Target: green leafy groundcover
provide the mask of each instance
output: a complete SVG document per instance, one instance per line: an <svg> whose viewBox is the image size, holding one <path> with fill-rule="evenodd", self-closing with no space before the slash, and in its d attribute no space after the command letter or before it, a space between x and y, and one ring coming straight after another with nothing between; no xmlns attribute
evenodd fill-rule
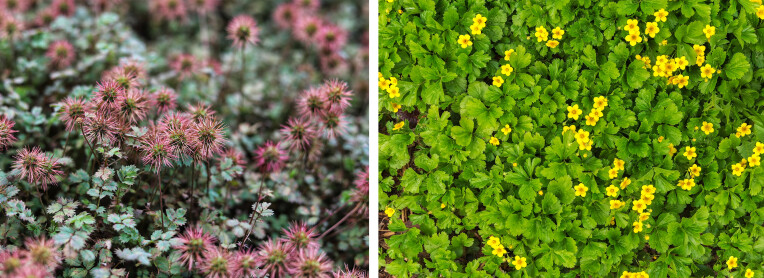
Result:
<svg viewBox="0 0 764 278"><path fill-rule="evenodd" d="M380 274L408 277L763 277L762 258L764 251L764 172L759 158L764 149L764 95L762 91L764 56L764 10L759 1L647 0L594 1L590 0L512 1L380 0L379 30L380 208L383 214Z"/></svg>

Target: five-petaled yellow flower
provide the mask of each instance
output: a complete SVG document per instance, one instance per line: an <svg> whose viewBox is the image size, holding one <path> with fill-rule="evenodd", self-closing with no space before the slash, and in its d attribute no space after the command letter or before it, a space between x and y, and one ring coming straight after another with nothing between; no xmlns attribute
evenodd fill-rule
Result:
<svg viewBox="0 0 764 278"><path fill-rule="evenodd" d="M387 91L388 93L390 98L396 98L401 96L399 92L399 88L397 87L389 87Z"/></svg>
<svg viewBox="0 0 764 278"><path fill-rule="evenodd" d="M507 76L509 76L513 71L513 69L511 65L507 64L501 66L501 73Z"/></svg>
<svg viewBox="0 0 764 278"><path fill-rule="evenodd" d="M714 35L715 33L715 27L710 25L706 25L704 29L703 28L703 32L707 38L708 39Z"/></svg>
<svg viewBox="0 0 764 278"><path fill-rule="evenodd" d="M697 148L688 146L685 148L685 152L683 154L688 160L692 160L693 158L697 157L696 150L696 149Z"/></svg>
<svg viewBox="0 0 764 278"><path fill-rule="evenodd" d="M380 82L379 80L378 85L382 90L388 90L388 89L390 85L390 81L387 80L383 78L380 78Z"/></svg>
<svg viewBox="0 0 764 278"><path fill-rule="evenodd" d="M637 43L641 43L642 41L642 37L637 33L629 33L625 38L625 39L631 46L635 46Z"/></svg>
<svg viewBox="0 0 764 278"><path fill-rule="evenodd" d="M731 166L733 175L737 176L741 176L743 171L745 170L745 166L740 163L736 163Z"/></svg>
<svg viewBox="0 0 764 278"><path fill-rule="evenodd" d="M565 31L559 27L556 27L556 28L552 30L552 37L555 39L562 39L562 38L565 33Z"/></svg>
<svg viewBox="0 0 764 278"><path fill-rule="evenodd" d="M513 259L512 263L515 267L517 271L527 266L527 261L525 257L515 256L514 261Z"/></svg>
<svg viewBox="0 0 764 278"><path fill-rule="evenodd" d="M606 195L611 197L615 197L618 195L618 191L619 191L618 187L614 186L615 185L611 185L606 188Z"/></svg>
<svg viewBox="0 0 764 278"><path fill-rule="evenodd" d="M483 28L486 26L487 18L482 16L481 14L477 14L473 19L473 24L477 25L481 28Z"/></svg>
<svg viewBox="0 0 764 278"><path fill-rule="evenodd" d="M748 123L742 123L740 127L737 128L737 132L741 135L737 137L744 136L751 134L751 127L753 126L746 124Z"/></svg>
<svg viewBox="0 0 764 278"><path fill-rule="evenodd" d="M585 197L587 193L588 189L583 183L580 183L580 184L574 187L575 191L575 196Z"/></svg>
<svg viewBox="0 0 764 278"><path fill-rule="evenodd" d="M503 257L507 252L506 250L503 246L499 246L499 247L494 249L491 253L499 257Z"/></svg>
<svg viewBox="0 0 764 278"><path fill-rule="evenodd" d="M608 172L609 177L610 179L614 179L618 177L618 174L619 172L617 168L611 168Z"/></svg>
<svg viewBox="0 0 764 278"><path fill-rule="evenodd" d="M760 166L761 162L761 160L760 155L756 154L754 154L748 158L748 162L750 166Z"/></svg>
<svg viewBox="0 0 764 278"><path fill-rule="evenodd" d="M655 18L656 22L658 21L662 22L666 22L667 21L667 17L669 13L664 9L660 9L660 10L654 13Z"/></svg>
<svg viewBox="0 0 764 278"><path fill-rule="evenodd" d="M388 217L392 217L394 215L395 211L393 208L387 207L384 212L385 212L385 213Z"/></svg>
<svg viewBox="0 0 764 278"><path fill-rule="evenodd" d="M540 42L548 40L548 31L542 26L538 26L540 27L536 27L535 37L536 37L538 42Z"/></svg>
<svg viewBox="0 0 764 278"><path fill-rule="evenodd" d="M585 142L580 142L579 145L579 150L586 150L590 151L592 148L592 146L593 142L589 140ZM584 158L585 157L588 155L584 154Z"/></svg>
<svg viewBox="0 0 764 278"><path fill-rule="evenodd" d="M644 195L651 195L655 193L656 192L656 188L652 185L643 185L641 189L641 194Z"/></svg>
<svg viewBox="0 0 764 278"><path fill-rule="evenodd" d="M625 161L624 163L624 161L617 158L615 158L613 163L615 168L619 170L624 170Z"/></svg>
<svg viewBox="0 0 764 278"><path fill-rule="evenodd" d="M642 212L646 209L646 205L642 199L633 201L633 203L632 210L637 211L641 213Z"/></svg>
<svg viewBox="0 0 764 278"><path fill-rule="evenodd" d="M492 136L489 141L490 144L496 146L500 144L500 142L497 138Z"/></svg>
<svg viewBox="0 0 764 278"><path fill-rule="evenodd" d="M754 277L754 272L750 269L746 269L745 274L745 278L750 278Z"/></svg>
<svg viewBox="0 0 764 278"><path fill-rule="evenodd" d="M574 104L573 106L568 106L567 108L568 114L568 118L571 118L575 120L578 120L579 116L582 114L582 110L580 109L579 108L578 104Z"/></svg>
<svg viewBox="0 0 764 278"><path fill-rule="evenodd" d="M510 49L505 51L505 55L504 59L507 61L511 60L510 59L511 54L513 54L515 52L514 49Z"/></svg>
<svg viewBox="0 0 764 278"><path fill-rule="evenodd" d="M625 189L627 186L631 184L631 180L627 177L624 177L623 181L620 183L620 187L621 189Z"/></svg>
<svg viewBox="0 0 764 278"><path fill-rule="evenodd" d="M625 202L618 200L610 200L610 209L618 209L624 206L625 204Z"/></svg>
<svg viewBox="0 0 764 278"><path fill-rule="evenodd" d="M642 231L643 229L643 223L639 221L634 221L632 225L633 225L633 231L634 233L638 233Z"/></svg>
<svg viewBox="0 0 764 278"><path fill-rule="evenodd" d="M707 135L714 132L713 124L708 122L706 122L704 121L700 129Z"/></svg>
<svg viewBox="0 0 764 278"><path fill-rule="evenodd" d="M628 25L624 26L624 30L629 32L630 34L635 33L638 35L639 33L638 20L634 19L629 19L627 20L627 24Z"/></svg>
<svg viewBox="0 0 764 278"><path fill-rule="evenodd" d="M678 86L680 89L688 85L689 81L689 76L685 76L681 74L678 75L674 77L674 84Z"/></svg>
<svg viewBox="0 0 764 278"><path fill-rule="evenodd" d="M594 108L601 111L606 107L608 106L608 101L606 97L602 96L598 96L593 99L594 103Z"/></svg>
<svg viewBox="0 0 764 278"><path fill-rule="evenodd" d="M757 9L756 11L756 15L761 19L764 20L764 5L760 5Z"/></svg>
<svg viewBox="0 0 764 278"><path fill-rule="evenodd" d="M493 85L497 87L501 87L504 82L503 78L500 76L494 76L493 79Z"/></svg>
<svg viewBox="0 0 764 278"><path fill-rule="evenodd" d="M697 177L699 176L702 169L701 167L696 164L693 164L688 170L690 174L691 177Z"/></svg>
<svg viewBox="0 0 764 278"><path fill-rule="evenodd" d="M472 45L473 44L470 39L470 35L466 34L464 35L460 35L458 39L458 43L460 44L461 48L467 48L467 47Z"/></svg>
<svg viewBox="0 0 764 278"><path fill-rule="evenodd" d="M707 80L711 78L713 74L714 72L715 74L715 69L711 66L707 64L702 67L701 68L701 77Z"/></svg>
<svg viewBox="0 0 764 278"><path fill-rule="evenodd" d="M649 35L652 38L654 38L656 34L660 31L660 29L657 24L657 22L647 22L646 24L645 33Z"/></svg>
<svg viewBox="0 0 764 278"><path fill-rule="evenodd" d="M587 142L590 140L589 137L589 132L582 129L579 129L576 133L575 137L577 141L583 143L583 142Z"/></svg>
<svg viewBox="0 0 764 278"><path fill-rule="evenodd" d="M393 103L391 104L393 112L396 113L398 112L401 107L401 105L396 103Z"/></svg>
<svg viewBox="0 0 764 278"><path fill-rule="evenodd" d="M406 123L402 121L400 122L395 124L393 128L393 130L398 130L402 128L405 124Z"/></svg>
<svg viewBox="0 0 764 278"><path fill-rule="evenodd" d="M733 256L730 256L726 263L729 270L733 270L732 269L737 267L738 265L738 258Z"/></svg>
<svg viewBox="0 0 764 278"><path fill-rule="evenodd" d="M590 113L591 114L589 114L585 116L586 122L587 125L591 126L595 126L597 123L599 119L597 116Z"/></svg>
<svg viewBox="0 0 764 278"><path fill-rule="evenodd" d="M555 48L559 45L559 41L555 40L549 40L548 42L547 40L546 46L550 47L551 48Z"/></svg>
<svg viewBox="0 0 764 278"><path fill-rule="evenodd" d="M681 56L683 57L675 58L674 61L675 63L678 68L682 70L685 70L686 67L689 63L685 57L686 56Z"/></svg>
<svg viewBox="0 0 764 278"><path fill-rule="evenodd" d="M482 28L474 24L469 27L471 31L471 34L475 35L482 34Z"/></svg>
<svg viewBox="0 0 764 278"><path fill-rule="evenodd" d="M764 143L760 142L756 142L756 146L754 147L753 152L756 154L764 154Z"/></svg>
<svg viewBox="0 0 764 278"><path fill-rule="evenodd" d="M508 135L512 130L508 124L506 124L504 128L501 129L502 132L506 135Z"/></svg>
<svg viewBox="0 0 764 278"><path fill-rule="evenodd" d="M495 249L496 248L497 248L501 245L500 240L499 238L492 236L490 236L488 241L487 242L488 245Z"/></svg>

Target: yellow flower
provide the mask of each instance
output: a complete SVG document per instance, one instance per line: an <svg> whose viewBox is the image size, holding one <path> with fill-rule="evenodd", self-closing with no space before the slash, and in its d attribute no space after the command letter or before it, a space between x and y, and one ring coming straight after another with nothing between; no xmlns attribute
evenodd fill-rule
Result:
<svg viewBox="0 0 764 278"><path fill-rule="evenodd" d="M657 24L657 22L647 22L646 24L645 33L649 35L652 38L656 37L655 36L660 30Z"/></svg>
<svg viewBox="0 0 764 278"><path fill-rule="evenodd" d="M616 197L618 194L619 189L613 185L610 185L610 186L606 188L606 195L612 197Z"/></svg>
<svg viewBox="0 0 764 278"><path fill-rule="evenodd" d="M473 19L473 24L477 25L481 28L483 28L486 26L487 18L482 16L481 14L476 14L474 18Z"/></svg>
<svg viewBox="0 0 764 278"><path fill-rule="evenodd" d="M378 72L378 77L380 81L383 80L384 80L384 75L380 72Z"/></svg>
<svg viewBox="0 0 764 278"><path fill-rule="evenodd" d="M633 227L633 231L634 233L638 233L642 231L643 230L643 226L642 222L636 221L632 223Z"/></svg>
<svg viewBox="0 0 764 278"><path fill-rule="evenodd" d="M708 40L709 39L715 34L715 27L710 25L706 25L704 29L703 28L703 32L706 36Z"/></svg>
<svg viewBox="0 0 764 278"><path fill-rule="evenodd" d="M504 82L503 78L500 76L494 76L493 79L493 85L497 87L501 87Z"/></svg>
<svg viewBox="0 0 764 278"><path fill-rule="evenodd" d="M624 206L625 204L625 202L618 200L610 200L610 209L618 209Z"/></svg>
<svg viewBox="0 0 764 278"><path fill-rule="evenodd" d="M402 128L405 124L406 123L402 121L400 122L395 124L393 130L398 130Z"/></svg>
<svg viewBox="0 0 764 278"><path fill-rule="evenodd" d="M618 177L618 169L616 168L611 168L608 172L609 177L610 179L614 179Z"/></svg>
<svg viewBox="0 0 764 278"><path fill-rule="evenodd" d="M640 200L641 200L646 204L644 205L649 205L651 204L653 199L654 199L654 195L650 194L646 194L648 195L641 195Z"/></svg>
<svg viewBox="0 0 764 278"><path fill-rule="evenodd" d="M389 95L390 98L393 98L400 97L399 88L395 86L390 86L387 91Z"/></svg>
<svg viewBox="0 0 764 278"><path fill-rule="evenodd" d="M707 135L714 132L713 124L708 122L706 122L704 121L700 129Z"/></svg>
<svg viewBox="0 0 764 278"><path fill-rule="evenodd" d="M732 269L737 267L738 265L738 258L733 256L730 256L726 263L729 270L733 270Z"/></svg>
<svg viewBox="0 0 764 278"><path fill-rule="evenodd" d="M659 136L657 139L660 144L665 138L663 137L665 136Z"/></svg>
<svg viewBox="0 0 764 278"><path fill-rule="evenodd" d="M624 161L617 158L615 158L613 163L615 168L619 170L624 170L625 161L624 163Z"/></svg>
<svg viewBox="0 0 764 278"><path fill-rule="evenodd" d="M745 274L745 278L750 278L754 277L754 272L750 269L746 269Z"/></svg>
<svg viewBox="0 0 764 278"><path fill-rule="evenodd" d="M446 206L446 204L445 203L441 203L441 209L445 208Z"/></svg>
<svg viewBox="0 0 764 278"><path fill-rule="evenodd" d="M575 191L575 196L585 197L587 193L588 189L583 183L580 183L580 184L574 187Z"/></svg>
<svg viewBox="0 0 764 278"><path fill-rule="evenodd" d="M664 39L664 40L661 41L661 45L665 45L663 46L667 45L668 41Z"/></svg>
<svg viewBox="0 0 764 278"><path fill-rule="evenodd" d="M563 133L564 133L569 130L573 132L576 132L576 127L575 125L571 125L569 126L563 126Z"/></svg>
<svg viewBox="0 0 764 278"><path fill-rule="evenodd" d="M640 213L639 218L639 222L648 220L650 216L650 212L642 212L644 213Z"/></svg>
<svg viewBox="0 0 764 278"><path fill-rule="evenodd" d="M501 131L505 134L503 135L508 135L512 130L508 124L506 124L504 128L501 129Z"/></svg>
<svg viewBox="0 0 764 278"><path fill-rule="evenodd" d="M764 5L760 5L757 9L756 11L756 15L761 19L764 20Z"/></svg>
<svg viewBox="0 0 764 278"><path fill-rule="evenodd" d="M595 126L597 123L599 119L597 116L590 113L591 114L589 114L585 116L586 122L587 125L591 126Z"/></svg>
<svg viewBox="0 0 764 278"><path fill-rule="evenodd" d="M578 120L579 116L582 114L582 110L580 109L579 108L578 104L574 104L573 106L568 106L567 108L568 114L568 118L571 118L575 120Z"/></svg>
<svg viewBox="0 0 764 278"><path fill-rule="evenodd" d="M700 67L701 65L705 63L705 56L701 55L698 55L696 58L696 65Z"/></svg>
<svg viewBox="0 0 764 278"><path fill-rule="evenodd" d="M685 70L686 67L689 63L685 57L683 55L682 57L676 58L675 57L675 62L677 67L682 70Z"/></svg>
<svg viewBox="0 0 764 278"><path fill-rule="evenodd" d="M399 85L398 84L397 78L393 77L390 77L390 84L395 86Z"/></svg>
<svg viewBox="0 0 764 278"><path fill-rule="evenodd" d="M536 27L535 37L536 37L538 42L544 41L548 40L548 31L542 26L538 26L540 27Z"/></svg>
<svg viewBox="0 0 764 278"><path fill-rule="evenodd" d="M650 236L649 235L645 235L644 239L647 240L651 239L650 238Z"/></svg>
<svg viewBox="0 0 764 278"><path fill-rule="evenodd" d="M603 117L604 114L603 114L602 110L596 109L598 108L594 108L590 111L590 115L597 116L595 117L599 118Z"/></svg>
<svg viewBox="0 0 764 278"><path fill-rule="evenodd" d="M585 142L579 142L579 150L589 150L589 152L592 148L593 141L587 141ZM587 157L586 153L585 155L584 153L584 158Z"/></svg>
<svg viewBox="0 0 764 278"><path fill-rule="evenodd" d="M555 48L559 45L559 41L555 40L549 40L548 42L547 40L546 46L550 47L551 48Z"/></svg>
<svg viewBox="0 0 764 278"><path fill-rule="evenodd" d="M632 33L636 32L637 34L639 33L638 20L634 19L629 19L627 20L627 24L628 25L624 26L624 30L629 32Z"/></svg>
<svg viewBox="0 0 764 278"><path fill-rule="evenodd" d="M395 113L397 113L401 107L401 105L396 103L392 103L391 105L392 107L392 111Z"/></svg>
<svg viewBox="0 0 764 278"><path fill-rule="evenodd" d="M737 128L737 132L740 133L741 136L745 136L751 134L751 127L753 126L746 124L748 123L742 123L740 127Z"/></svg>
<svg viewBox="0 0 764 278"><path fill-rule="evenodd" d="M394 215L395 211L393 208L387 207L384 212L385 212L385 213L388 217L392 217Z"/></svg>
<svg viewBox="0 0 764 278"><path fill-rule="evenodd" d="M487 242L488 245L495 249L499 247L501 245L500 240L499 238L492 236L490 236L488 241Z"/></svg>
<svg viewBox="0 0 764 278"><path fill-rule="evenodd" d="M461 48L467 48L467 47L472 45L472 43L470 40L470 35L466 34L464 35L460 35L458 39L458 42L461 46Z"/></svg>
<svg viewBox="0 0 764 278"><path fill-rule="evenodd" d="M629 33L625 38L625 39L631 46L635 46L638 43L642 42L642 37L637 33Z"/></svg>
<svg viewBox="0 0 764 278"><path fill-rule="evenodd" d="M580 143L589 141L589 132L582 129L579 129L575 136L576 140Z"/></svg>
<svg viewBox="0 0 764 278"><path fill-rule="evenodd" d="M656 188L652 185L643 185L641 189L641 194L644 195L651 195L655 193L656 192Z"/></svg>
<svg viewBox="0 0 764 278"><path fill-rule="evenodd" d="M515 266L516 270L519 270L527 266L527 261L525 257L515 256L514 261L512 261L512 264Z"/></svg>
<svg viewBox="0 0 764 278"><path fill-rule="evenodd" d="M748 162L750 166L760 166L761 159L759 154L754 154L748 158Z"/></svg>
<svg viewBox="0 0 764 278"><path fill-rule="evenodd" d="M696 54L696 55L700 56L704 56L705 48L705 46L703 45L693 45L693 49Z"/></svg>
<svg viewBox="0 0 764 278"><path fill-rule="evenodd" d="M507 61L511 60L510 59L511 54L515 53L514 52L514 49L510 49L505 51L505 55L504 59Z"/></svg>
<svg viewBox="0 0 764 278"><path fill-rule="evenodd" d="M701 77L707 80L707 79L711 78L715 70L713 67L707 64L705 66L701 67Z"/></svg>
<svg viewBox="0 0 764 278"><path fill-rule="evenodd" d="M624 177L623 181L620 183L620 187L621 189L625 189L627 186L631 184L631 180L627 177Z"/></svg>
<svg viewBox="0 0 764 278"><path fill-rule="evenodd" d="M378 86L383 90L387 90L389 88L390 82L387 80L383 78L378 82Z"/></svg>
<svg viewBox="0 0 764 278"><path fill-rule="evenodd" d="M562 38L565 33L565 31L559 27L556 27L556 28L552 30L552 34L554 39L562 39Z"/></svg>
<svg viewBox="0 0 764 278"><path fill-rule="evenodd" d="M666 22L668 13L665 9L660 9L660 10L654 13L655 19L656 21L665 22Z"/></svg>
<svg viewBox="0 0 764 278"><path fill-rule="evenodd" d="M731 166L732 167L732 171L733 175L737 176L741 176L743 171L745 170L745 166L744 166L740 163L738 163Z"/></svg>
<svg viewBox="0 0 764 278"><path fill-rule="evenodd" d="M633 205L632 210L637 211L641 213L642 212L646 209L646 205L642 199L633 201Z"/></svg>
<svg viewBox="0 0 764 278"><path fill-rule="evenodd" d="M697 157L696 150L696 148L694 147L687 146L683 155L689 160L691 160L696 157Z"/></svg>
<svg viewBox="0 0 764 278"><path fill-rule="evenodd" d="M510 64L506 64L501 66L501 73L508 76L513 72L513 69L511 65Z"/></svg>
<svg viewBox="0 0 764 278"><path fill-rule="evenodd" d="M754 146L753 152L756 154L764 154L764 143L760 142L757 142L755 148Z"/></svg>
<svg viewBox="0 0 764 278"><path fill-rule="evenodd" d="M594 105L593 105L595 109L602 111L604 108L608 106L608 101L606 97L602 96L598 96L593 99Z"/></svg>
<svg viewBox="0 0 764 278"><path fill-rule="evenodd" d="M492 253L493 254L499 257L503 257L507 252L503 246L500 246L500 247L493 250Z"/></svg>
<svg viewBox="0 0 764 278"><path fill-rule="evenodd" d="M688 85L689 81L689 76L685 76L681 74L680 74L676 76L674 80L675 85L679 85L678 86L680 89Z"/></svg>
<svg viewBox="0 0 764 278"><path fill-rule="evenodd" d="M495 137L491 137L489 141L490 144L496 146L500 144L500 141Z"/></svg>
<svg viewBox="0 0 764 278"><path fill-rule="evenodd" d="M482 34L482 29L477 25L474 24L469 27L471 31L471 34L475 35L480 34Z"/></svg>
<svg viewBox="0 0 764 278"><path fill-rule="evenodd" d="M694 164L689 168L690 176L693 177L698 177L700 174L702 168L697 165L698 164Z"/></svg>
<svg viewBox="0 0 764 278"><path fill-rule="evenodd" d="M673 144L669 144L669 155L672 156L673 156L673 154L677 153L677 149L675 148Z"/></svg>

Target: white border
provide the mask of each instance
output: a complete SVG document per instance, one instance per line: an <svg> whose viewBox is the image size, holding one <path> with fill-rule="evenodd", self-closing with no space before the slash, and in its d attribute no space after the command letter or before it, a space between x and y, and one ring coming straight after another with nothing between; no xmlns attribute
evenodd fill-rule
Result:
<svg viewBox="0 0 764 278"><path fill-rule="evenodd" d="M378 277L379 267L378 256L379 244L379 227L378 210L379 206L378 195L379 186L378 185L379 170L378 163L378 122L377 118L379 105L377 88L378 64L378 27L379 9L377 0L370 0L369 3L369 91L369 152L369 258L369 277Z"/></svg>

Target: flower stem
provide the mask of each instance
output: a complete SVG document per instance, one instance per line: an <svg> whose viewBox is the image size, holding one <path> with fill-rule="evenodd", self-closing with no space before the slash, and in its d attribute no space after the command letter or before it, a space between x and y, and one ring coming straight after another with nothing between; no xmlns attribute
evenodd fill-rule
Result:
<svg viewBox="0 0 764 278"><path fill-rule="evenodd" d="M159 190L160 198L159 200L160 204L160 217L163 229L165 227L164 222L164 215L163 217L164 211L163 193L162 189L161 172L157 170L157 185Z"/></svg>
<svg viewBox="0 0 764 278"><path fill-rule="evenodd" d="M209 165L209 161L208 160L205 164L206 172L207 175L206 180L206 195L209 195L209 186L211 178L211 174Z"/></svg>
<svg viewBox="0 0 764 278"><path fill-rule="evenodd" d="M336 223L317 238L320 239L327 235L330 232L336 228L342 223L346 220L352 215L354 215L357 210L359 209L360 205L360 203L358 203L353 209L344 216L341 220Z"/></svg>
<svg viewBox="0 0 764 278"><path fill-rule="evenodd" d="M260 179L261 180L261 184L258 190L258 195L257 202L255 206L255 212L253 213L251 218L249 222L250 226L250 229L249 229L245 238L242 243L242 245L247 242L249 236L254 228L254 225L259 217L260 217L260 211L258 210L260 202L262 198L261 193L262 193L262 189L265 185L263 176L261 176Z"/></svg>

